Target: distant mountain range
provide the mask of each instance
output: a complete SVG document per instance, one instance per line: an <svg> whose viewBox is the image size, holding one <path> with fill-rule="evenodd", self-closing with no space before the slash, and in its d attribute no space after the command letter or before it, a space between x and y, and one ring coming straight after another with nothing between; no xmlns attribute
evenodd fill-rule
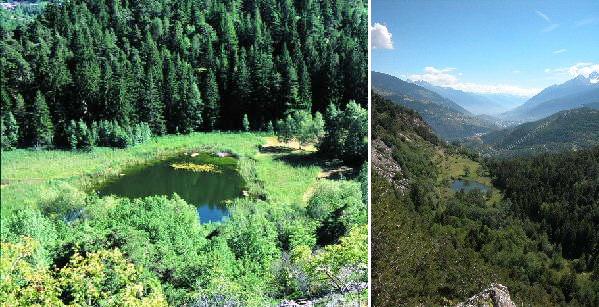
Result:
<svg viewBox="0 0 599 307"><path fill-rule="evenodd" d="M586 105L599 103L599 82L596 82L599 77L599 73L595 72L586 77L581 75L562 84L550 86L531 98L524 104L512 110L499 115L499 117L506 120L527 121L532 121L540 119L560 111L577 108Z"/></svg>
<svg viewBox="0 0 599 307"><path fill-rule="evenodd" d="M543 119L498 131L491 132L482 136L469 138L465 144L476 149L485 154L503 156L510 156L524 154L533 154L543 152L555 152L565 150L574 150L599 145L599 110L588 107L562 111Z"/></svg>
<svg viewBox="0 0 599 307"><path fill-rule="evenodd" d="M424 81L414 81L413 83L428 89L442 96L451 100L473 114L478 115L484 114L489 115L494 115L502 113L521 105L526 99L523 97L506 94L481 94L466 92L448 87L436 86Z"/></svg>
<svg viewBox="0 0 599 307"><path fill-rule="evenodd" d="M491 131L500 129L502 127L494 122L485 118L477 117L467 110L450 99L436 93L426 88L413 83L407 82L393 76L372 71L372 89L379 94L395 103L400 104L417 111L438 135L447 140L452 140L486 133Z"/></svg>

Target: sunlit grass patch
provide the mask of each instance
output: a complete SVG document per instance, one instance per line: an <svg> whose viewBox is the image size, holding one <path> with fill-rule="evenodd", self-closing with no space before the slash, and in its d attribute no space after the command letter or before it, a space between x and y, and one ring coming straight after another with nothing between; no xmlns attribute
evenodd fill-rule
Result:
<svg viewBox="0 0 599 307"><path fill-rule="evenodd" d="M187 170L195 172L217 173L219 173L223 171L219 170L217 166L213 164L197 164L188 162L186 163L172 163L171 165L174 169L181 170Z"/></svg>

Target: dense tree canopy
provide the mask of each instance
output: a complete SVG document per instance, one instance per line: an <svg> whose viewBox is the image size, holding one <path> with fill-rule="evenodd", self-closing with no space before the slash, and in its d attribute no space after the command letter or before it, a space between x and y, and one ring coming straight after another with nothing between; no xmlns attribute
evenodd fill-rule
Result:
<svg viewBox="0 0 599 307"><path fill-rule="evenodd" d="M30 23L16 27L5 25L1 31L0 54L0 94L3 112L12 111L22 132L18 143L23 146L56 144L67 147L68 140L65 131L70 122L82 120L88 125L95 121L107 120L125 126L141 122L147 123L155 134L221 129L241 130L245 113L253 130L267 130L269 122L274 122L297 110L319 111L323 114L329 103L342 108L352 99L365 107L367 103L367 8L364 0L319 1L315 0L277 0L175 1L166 0L138 1L75 0L48 4L44 12Z"/></svg>

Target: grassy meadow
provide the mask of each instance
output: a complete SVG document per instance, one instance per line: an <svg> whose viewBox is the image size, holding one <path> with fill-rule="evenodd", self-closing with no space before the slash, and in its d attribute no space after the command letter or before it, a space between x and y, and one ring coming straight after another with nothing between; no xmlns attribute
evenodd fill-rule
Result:
<svg viewBox="0 0 599 307"><path fill-rule="evenodd" d="M316 165L291 165L282 160L283 153L260 153L259 148L270 139L272 143L275 138L266 134L246 133L196 133L188 135L172 135L155 138L149 142L125 149L119 149L98 147L89 152L57 150L38 150L20 149L2 152L1 172L2 192L1 201L3 211L21 208L21 206L34 206L40 202L56 196L64 189L77 189L83 191L88 191L101 181L124 172L129 167L165 158L188 150L209 151L229 151L241 157L240 168L251 168L241 173L246 181L257 180L262 183L271 200L277 203L301 203L304 194L315 181L321 169ZM296 156L309 155L310 152L295 150L290 153ZM253 174L257 178L247 178Z"/></svg>

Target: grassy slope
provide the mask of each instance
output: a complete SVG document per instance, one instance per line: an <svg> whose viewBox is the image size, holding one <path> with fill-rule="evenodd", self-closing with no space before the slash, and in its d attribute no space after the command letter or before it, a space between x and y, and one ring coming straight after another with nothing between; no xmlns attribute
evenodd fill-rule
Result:
<svg viewBox="0 0 599 307"><path fill-rule="evenodd" d="M459 179L463 179L478 182L492 188L492 195L488 202L490 205L499 202L503 197L500 190L493 186L491 179L486 171L483 171L481 164L466 157L459 155L448 155L442 152L438 151L436 156L440 171L439 181L444 183L445 188L443 193L451 193L452 191L450 185L452 180ZM468 177L465 173L465 168L470 170Z"/></svg>
<svg viewBox="0 0 599 307"><path fill-rule="evenodd" d="M91 152L49 151L36 151L20 149L14 151L2 152L1 173L2 184L1 203L3 211L19 208L24 205L35 205L41 201L57 197L60 190L72 188L85 189L107 177L117 175L128 167L175 154L188 149L229 150L243 157L256 159L255 172L267 191L270 200L275 203L301 203L303 194L315 183L317 175L321 170L318 166L295 166L276 158L281 154L259 154L259 146L265 143L265 136L260 134L244 133L195 133L190 135L170 136L158 137L147 143L130 148L124 149L96 148Z"/></svg>

